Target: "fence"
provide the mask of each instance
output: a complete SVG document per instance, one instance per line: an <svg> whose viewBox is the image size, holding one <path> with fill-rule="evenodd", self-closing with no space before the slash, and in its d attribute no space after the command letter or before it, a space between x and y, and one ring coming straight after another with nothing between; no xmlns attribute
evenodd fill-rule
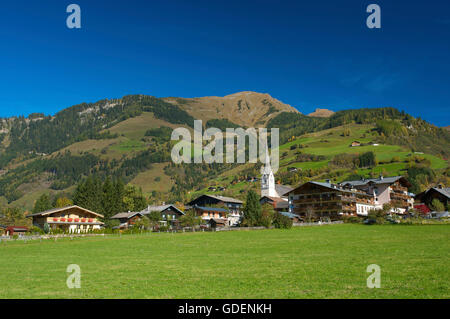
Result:
<svg viewBox="0 0 450 319"><path fill-rule="evenodd" d="M53 239L55 240L67 238L71 239L75 238L86 237L95 237L99 236L108 237L112 236L116 237L120 237L123 235L119 233L111 234L106 234L102 233L100 234L68 234L46 235L19 235L18 237L4 236L0 236L0 243L2 242L20 240L26 241L35 240L44 240ZM205 229L198 229L194 232L214 231L218 232L227 231L240 231L263 230L268 228L261 226L256 226L254 227L228 227L212 229L211 228ZM316 226L336 224L342 224L344 221L334 221L332 222L301 223L293 223L293 227L310 226ZM171 230L160 232L163 233L177 233L192 232L192 229L185 228L177 231L169 231ZM129 233L125 235L141 235L153 233L161 233L157 232L145 231L140 232L136 231L138 232ZM273 226L269 228L274 228Z"/></svg>
<svg viewBox="0 0 450 319"><path fill-rule="evenodd" d="M334 221L332 222L324 222L306 223L293 223L293 226L297 227L306 226L318 226L325 225L338 224L342 224L345 222L341 221Z"/></svg>

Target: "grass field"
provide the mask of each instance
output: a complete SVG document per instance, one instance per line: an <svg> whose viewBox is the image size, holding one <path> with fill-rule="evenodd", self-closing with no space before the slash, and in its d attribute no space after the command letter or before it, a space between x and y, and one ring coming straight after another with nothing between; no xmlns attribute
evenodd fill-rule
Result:
<svg viewBox="0 0 450 319"><path fill-rule="evenodd" d="M406 226L402 225L371 226L344 224L338 225L294 228L290 230L272 230L232 232L134 235L116 237L34 242L9 242L0 244L0 298L450 298L450 278L448 267L450 259L449 226L441 225ZM66 267L70 264L78 264L81 268L81 289L68 289L66 285ZM366 267L370 264L378 264L381 268L381 289L369 289L366 285Z"/></svg>

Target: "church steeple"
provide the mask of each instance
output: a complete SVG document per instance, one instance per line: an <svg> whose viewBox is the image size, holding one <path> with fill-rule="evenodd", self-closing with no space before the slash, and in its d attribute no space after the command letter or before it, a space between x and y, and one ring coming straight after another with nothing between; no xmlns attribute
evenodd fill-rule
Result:
<svg viewBox="0 0 450 319"><path fill-rule="evenodd" d="M275 181L273 172L270 165L270 158L267 150L266 148L266 153L265 164L261 169L261 175L262 173L261 182L261 196L278 197L279 197L275 189Z"/></svg>

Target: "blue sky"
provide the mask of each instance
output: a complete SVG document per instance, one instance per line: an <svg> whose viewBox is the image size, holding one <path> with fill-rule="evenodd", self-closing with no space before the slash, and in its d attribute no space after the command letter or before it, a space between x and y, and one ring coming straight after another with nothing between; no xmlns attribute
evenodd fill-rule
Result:
<svg viewBox="0 0 450 319"><path fill-rule="evenodd" d="M339 110L352 108L393 106L440 126L450 125L450 1L432 1L326 0L318 1L193 1L104 1L18 0L0 3L0 30L0 113L1 117L39 112L51 114L75 104L139 93L161 97L170 96L190 97L207 96L220 96L247 90L267 93L307 114L318 107ZM77 30L66 28L66 8L71 2L81 6L82 28ZM365 22L367 17L366 8L372 2L381 6L381 29L367 29Z"/></svg>

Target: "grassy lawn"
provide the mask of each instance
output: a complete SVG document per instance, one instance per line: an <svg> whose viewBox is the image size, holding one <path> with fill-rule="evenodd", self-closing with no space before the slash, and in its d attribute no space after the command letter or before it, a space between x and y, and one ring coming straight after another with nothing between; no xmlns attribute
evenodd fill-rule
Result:
<svg viewBox="0 0 450 319"><path fill-rule="evenodd" d="M450 298L450 276L448 270L450 258L450 226L442 225L407 226L401 225L371 226L345 224L319 227L301 227L288 230L273 230L209 233L157 234L102 238L86 238L82 239L24 243L20 242L2 243L0 247L0 298ZM378 264L381 268L381 289L366 288L366 267L370 264ZM67 289L66 284L68 264L79 264L82 274L81 289Z"/></svg>

